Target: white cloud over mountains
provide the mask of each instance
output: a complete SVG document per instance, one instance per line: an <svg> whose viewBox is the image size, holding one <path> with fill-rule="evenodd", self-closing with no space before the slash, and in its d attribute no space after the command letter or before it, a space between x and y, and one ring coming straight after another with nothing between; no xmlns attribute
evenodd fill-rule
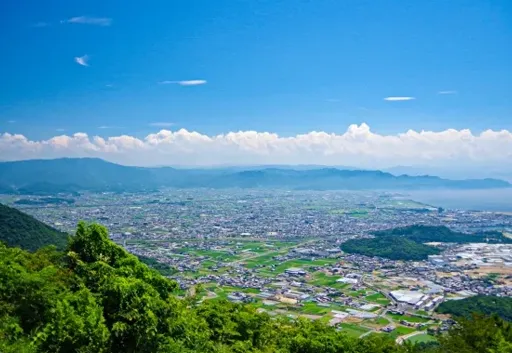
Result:
<svg viewBox="0 0 512 353"><path fill-rule="evenodd" d="M176 131L162 130L142 138L125 135L109 137L89 136L84 133L56 136L47 140L33 141L22 135L6 133L0 134L0 160L11 160L41 158L74 157L99 157L115 162L133 165L214 165L281 164L308 164L345 165L368 168L383 168L395 165L431 165L464 166L477 164L486 165L501 165L505 163L512 164L512 132L505 130L497 131L487 130L475 135L469 130L458 130L450 129L438 132L410 130L401 134L385 135L372 132L367 124L351 125L341 134L314 131L289 137L284 137L268 132L242 131L210 136L196 132L182 129Z"/></svg>

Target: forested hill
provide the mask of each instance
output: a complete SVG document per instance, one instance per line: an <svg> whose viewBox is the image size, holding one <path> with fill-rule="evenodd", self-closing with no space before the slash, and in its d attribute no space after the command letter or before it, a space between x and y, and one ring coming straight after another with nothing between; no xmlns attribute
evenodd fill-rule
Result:
<svg viewBox="0 0 512 353"><path fill-rule="evenodd" d="M413 261L426 260L429 255L435 255L441 253L437 248L419 243L402 237L386 236L380 236L382 237L359 239L352 239L345 242L341 245L341 249L345 252L368 256L372 257L375 256L386 258L393 260L409 260Z"/></svg>
<svg viewBox="0 0 512 353"><path fill-rule="evenodd" d="M48 245L54 245L63 250L67 242L67 235L39 221L33 217L13 208L0 204L0 242L4 242L9 246L20 247L23 249L33 251L41 247Z"/></svg>
<svg viewBox="0 0 512 353"><path fill-rule="evenodd" d="M435 226L413 225L411 226L387 229L373 232L374 238L368 239L352 239L347 241L341 245L341 249L346 252L369 256L377 256L394 260L426 260L429 255L439 254L439 250L435 247L424 244L430 242L453 243L484 243L499 244L504 243L508 244L512 243L512 239L505 237L501 232L495 231L476 233L463 233L454 231L444 226Z"/></svg>
<svg viewBox="0 0 512 353"><path fill-rule="evenodd" d="M460 300L453 300L444 302L438 307L436 311L443 314L449 314L455 317L471 317L472 314L477 313L485 315L491 315L496 314L505 320L512 321L512 298L508 297L503 297L480 295Z"/></svg>
<svg viewBox="0 0 512 353"><path fill-rule="evenodd" d="M406 238L419 243L434 242L467 243L490 243L494 244L505 243L512 243L512 239L506 237L500 232L496 231L492 231L476 233L464 233L454 231L445 226L435 226L413 225L411 226L387 229L381 231L377 231L373 233L376 237L385 236L397 236Z"/></svg>
<svg viewBox="0 0 512 353"><path fill-rule="evenodd" d="M377 170L351 170L332 168L296 169L291 168L251 168L247 170L228 168L195 169L155 168L145 168L124 166L92 158L64 158L51 160L32 160L0 163L0 192L9 193L38 194L50 194L60 192L99 191L139 191L152 190L163 187L190 188L204 187L211 188L263 188L305 190L394 190L417 189L473 189L508 188L512 185L506 181L493 179L461 180L450 180L432 176L413 176L403 175L397 176Z"/></svg>

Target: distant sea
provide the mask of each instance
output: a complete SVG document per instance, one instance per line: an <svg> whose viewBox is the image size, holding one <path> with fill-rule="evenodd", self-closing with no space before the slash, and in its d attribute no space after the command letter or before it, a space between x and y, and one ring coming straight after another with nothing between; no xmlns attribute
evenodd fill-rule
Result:
<svg viewBox="0 0 512 353"><path fill-rule="evenodd" d="M475 210L500 212L512 212L512 188L504 189L467 190L439 190L417 191L411 191L407 192L410 199L438 207L442 207L448 209Z"/></svg>

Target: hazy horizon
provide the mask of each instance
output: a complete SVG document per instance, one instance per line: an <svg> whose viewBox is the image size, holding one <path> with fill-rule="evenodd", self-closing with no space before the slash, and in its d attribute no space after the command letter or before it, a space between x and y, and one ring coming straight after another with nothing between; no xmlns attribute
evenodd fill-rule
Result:
<svg viewBox="0 0 512 353"><path fill-rule="evenodd" d="M332 168L341 170L364 171L379 171L391 174L397 176L405 175L410 176L428 176L439 177L445 179L459 180L478 179L501 179L512 183L512 172L504 170L502 171L490 170L486 171L479 168L470 169L450 168L442 168L427 166L425 165L416 167L412 166L394 166L387 168L369 168L341 165L303 164L241 164L237 165L229 164L205 165L179 165L175 164L163 165L136 165L108 160L103 158L95 157L60 157L56 158L46 158L11 160L0 160L0 163L18 162L29 161L83 158L88 159L99 159L107 162L130 167L149 168L170 168L186 170L228 170L239 171L256 170L277 168L278 169L288 169L302 171L320 169L328 169Z"/></svg>

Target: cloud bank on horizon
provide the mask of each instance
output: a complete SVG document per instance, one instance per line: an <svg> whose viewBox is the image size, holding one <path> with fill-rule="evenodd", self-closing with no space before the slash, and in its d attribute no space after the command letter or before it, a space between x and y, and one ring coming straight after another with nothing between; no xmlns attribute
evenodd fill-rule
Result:
<svg viewBox="0 0 512 353"><path fill-rule="evenodd" d="M22 135L6 133L0 134L0 160L19 160L41 158L80 157L97 157L120 163L143 166L160 165L198 165L301 164L346 165L364 168L383 168L396 165L467 165L477 163L484 165L494 165L512 162L512 132L505 130L497 131L487 130L475 135L469 130L450 129L438 132L410 130L396 135L385 135L374 133L366 123L350 125L344 134L339 134L313 131L289 137L284 137L270 132L241 131L211 136L184 129L173 131L163 129L142 139L126 135L114 136L106 138L79 133L56 136L47 140L33 141Z"/></svg>

